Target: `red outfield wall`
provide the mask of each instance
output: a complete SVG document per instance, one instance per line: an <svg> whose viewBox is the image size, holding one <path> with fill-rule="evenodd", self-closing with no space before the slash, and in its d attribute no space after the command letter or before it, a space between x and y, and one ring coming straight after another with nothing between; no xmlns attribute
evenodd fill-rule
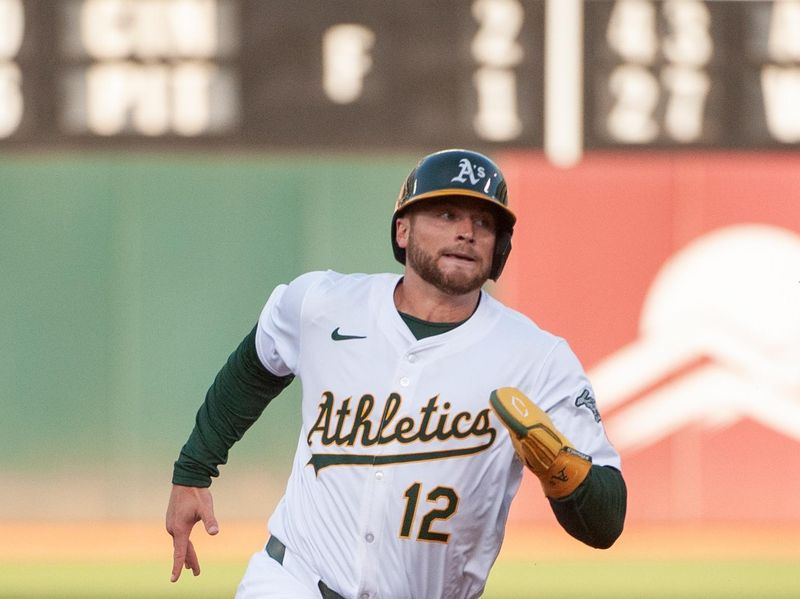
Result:
<svg viewBox="0 0 800 599"><path fill-rule="evenodd" d="M556 169L539 154L509 153L497 157L509 181L510 204L518 216L513 251L497 292L511 305L533 318L539 325L567 339L589 372L610 438L620 451L629 491L629 520L800 520L800 266L800 156L796 154L641 154L587 155L574 169ZM546 516L548 511L533 483L528 479L513 510L513 517Z"/></svg>

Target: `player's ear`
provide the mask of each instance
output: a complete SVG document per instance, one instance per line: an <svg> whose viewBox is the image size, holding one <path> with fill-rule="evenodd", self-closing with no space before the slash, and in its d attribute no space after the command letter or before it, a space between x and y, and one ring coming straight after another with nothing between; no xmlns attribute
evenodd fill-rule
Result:
<svg viewBox="0 0 800 599"><path fill-rule="evenodd" d="M409 214L398 218L396 222L395 240L398 246L403 249L407 248L411 224L411 220Z"/></svg>

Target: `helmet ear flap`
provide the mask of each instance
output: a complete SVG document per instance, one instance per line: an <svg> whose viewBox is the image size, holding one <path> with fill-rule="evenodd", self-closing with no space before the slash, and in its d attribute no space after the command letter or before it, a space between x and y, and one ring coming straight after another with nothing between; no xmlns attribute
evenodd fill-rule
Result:
<svg viewBox="0 0 800 599"><path fill-rule="evenodd" d="M400 263L405 265L406 255L405 249L400 247L397 243L397 221L400 216L396 211L391 220L391 241L394 257Z"/></svg>
<svg viewBox="0 0 800 599"><path fill-rule="evenodd" d="M492 266L489 278L496 282L503 270L503 269L511 251L511 247L512 229L503 229L498 231L495 244Z"/></svg>

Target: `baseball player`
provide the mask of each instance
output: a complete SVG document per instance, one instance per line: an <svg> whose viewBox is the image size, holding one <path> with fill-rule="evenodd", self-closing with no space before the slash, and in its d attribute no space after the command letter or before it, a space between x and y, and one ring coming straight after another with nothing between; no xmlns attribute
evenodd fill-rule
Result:
<svg viewBox="0 0 800 599"><path fill-rule="evenodd" d="M607 440L586 374L567 344L481 290L487 279L498 280L510 251L515 216L508 207L506 183L498 167L483 154L454 148L423 157L402 186L391 222L391 241L396 259L405 266L403 275L311 272L273 290L256 325L222 367L197 415L195 428L176 461L166 524L174 542L173 582L184 567L199 574L199 561L188 535L199 520L210 535L219 531L208 488L231 447L294 376L302 380L302 424L287 490L270 518L265 548L254 553L236 593L237 599L270 598L470 598L480 596L503 539L508 512L526 465L538 477L558 521L569 534L594 547L609 548L622 531L627 495L617 452Z"/></svg>

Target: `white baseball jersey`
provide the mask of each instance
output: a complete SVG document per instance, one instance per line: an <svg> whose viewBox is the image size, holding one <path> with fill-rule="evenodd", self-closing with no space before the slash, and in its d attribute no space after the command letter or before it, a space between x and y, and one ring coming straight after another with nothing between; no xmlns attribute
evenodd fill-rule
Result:
<svg viewBox="0 0 800 599"><path fill-rule="evenodd" d="M255 344L263 365L275 375L295 374L302 382L302 428L286 492L269 521L269 530L303 561L304 568L346 598L468 598L480 596L501 545L510 504L519 487L523 470L506 431L489 406L490 391L500 387L518 387L547 411L556 427L596 464L620 467L620 458L607 439L594 404L591 387L580 364L564 340L539 329L533 322L482 292L477 310L465 323L445 333L417 341L399 314L392 297L400 275L344 275L330 271L309 273L275 289L261 314Z"/></svg>

